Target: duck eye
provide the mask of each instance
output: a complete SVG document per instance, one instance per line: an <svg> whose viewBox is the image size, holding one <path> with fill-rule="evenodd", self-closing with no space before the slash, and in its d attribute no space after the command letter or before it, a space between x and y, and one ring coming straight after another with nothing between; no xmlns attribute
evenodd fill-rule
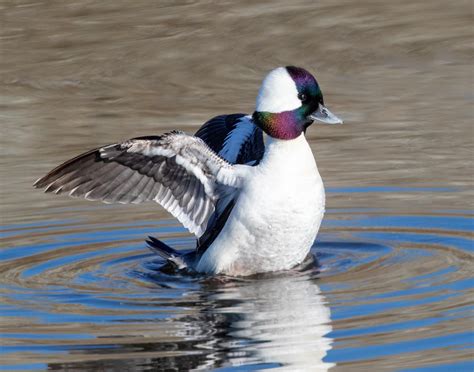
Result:
<svg viewBox="0 0 474 372"><path fill-rule="evenodd" d="M299 92L298 97L303 103L306 101L307 101L307 97L304 93L300 93Z"/></svg>

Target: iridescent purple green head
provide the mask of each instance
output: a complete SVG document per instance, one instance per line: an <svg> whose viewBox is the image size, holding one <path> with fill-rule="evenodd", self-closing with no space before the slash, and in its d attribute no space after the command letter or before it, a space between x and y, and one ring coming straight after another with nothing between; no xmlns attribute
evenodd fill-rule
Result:
<svg viewBox="0 0 474 372"><path fill-rule="evenodd" d="M273 69L264 79L257 98L256 110L253 115L254 122L271 137L279 139L288 140L299 137L314 120L330 124L343 123L325 107L322 92L315 78L306 70L292 66Z"/></svg>

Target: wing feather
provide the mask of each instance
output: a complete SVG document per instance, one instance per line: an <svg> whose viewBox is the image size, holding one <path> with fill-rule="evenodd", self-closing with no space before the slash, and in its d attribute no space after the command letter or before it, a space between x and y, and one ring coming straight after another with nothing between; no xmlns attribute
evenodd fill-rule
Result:
<svg viewBox="0 0 474 372"><path fill-rule="evenodd" d="M199 138L187 135L181 132L172 132L161 136L137 138L92 150L68 161L53 170L34 184L38 188L45 188L45 192L65 193L75 197L81 197L91 200L100 200L106 203L139 203L153 200L160 204L182 222L190 231L198 236L202 235L222 193L235 191L238 175L233 175L234 169L232 165L220 157Z"/></svg>
<svg viewBox="0 0 474 372"><path fill-rule="evenodd" d="M229 115L223 115L215 117L207 122L196 132L195 136L203 139L209 147L222 157L232 164L246 164L252 162L256 164L260 161L263 156L264 151L263 134L262 130L254 124L251 117L244 114L231 114Z"/></svg>

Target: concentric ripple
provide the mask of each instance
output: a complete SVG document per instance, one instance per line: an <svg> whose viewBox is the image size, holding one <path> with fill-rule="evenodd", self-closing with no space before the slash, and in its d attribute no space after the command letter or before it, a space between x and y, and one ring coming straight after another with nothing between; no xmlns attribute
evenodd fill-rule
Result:
<svg viewBox="0 0 474 372"><path fill-rule="evenodd" d="M2 334L3 365L8 369L33 369L74 370L116 368L123 370L202 370L218 368L241 370L274 368L284 370L336 370L350 364L364 370L376 364L378 369L394 366L410 369L433 365L469 369L473 334L464 327L472 309L473 215L463 211L441 211L428 215L390 213L384 210L329 210L319 238L312 250L320 265L309 269L266 276L258 279L241 279L171 276L159 271L161 261L144 247L143 237L153 232L177 248L191 248L194 240L172 221L136 221L132 224L98 224L80 220L67 220L6 226L2 228L3 247L0 274L3 280L1 306L4 319Z"/></svg>

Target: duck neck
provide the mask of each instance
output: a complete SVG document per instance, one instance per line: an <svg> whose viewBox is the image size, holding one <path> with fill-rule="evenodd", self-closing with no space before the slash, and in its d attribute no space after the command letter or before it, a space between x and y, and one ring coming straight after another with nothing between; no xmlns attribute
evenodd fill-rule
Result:
<svg viewBox="0 0 474 372"><path fill-rule="evenodd" d="M282 140L293 140L299 137L304 132L305 128L303 115L301 110L297 109L290 111L284 111L279 113L263 112L255 111L252 116L254 123L270 136Z"/></svg>
<svg viewBox="0 0 474 372"><path fill-rule="evenodd" d="M267 136L265 147L265 153L261 162L262 168L267 168L276 169L276 172L295 172L299 173L304 172L314 172L315 168L317 171L316 163L310 147L303 132L299 136L291 140L283 140Z"/></svg>

